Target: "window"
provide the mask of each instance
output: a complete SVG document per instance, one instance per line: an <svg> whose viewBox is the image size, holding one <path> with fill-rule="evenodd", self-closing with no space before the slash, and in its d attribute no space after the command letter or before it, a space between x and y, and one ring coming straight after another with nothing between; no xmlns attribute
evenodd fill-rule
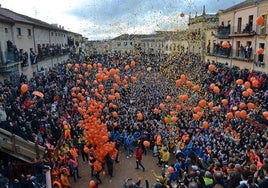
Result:
<svg viewBox="0 0 268 188"><path fill-rule="evenodd" d="M264 22L260 28L260 34L264 35L268 33L266 33L267 25L267 21L266 17L267 19L267 15L262 15L262 16L264 19L265 17Z"/></svg>
<svg viewBox="0 0 268 188"><path fill-rule="evenodd" d="M121 42L117 42L117 46L121 46Z"/></svg>
<svg viewBox="0 0 268 188"><path fill-rule="evenodd" d="M124 42L124 46L127 46L127 42Z"/></svg>
<svg viewBox="0 0 268 188"><path fill-rule="evenodd" d="M31 36L31 29L27 29L28 35L29 36Z"/></svg>
<svg viewBox="0 0 268 188"><path fill-rule="evenodd" d="M248 22L250 31L252 31L253 27L253 15L250 15L249 17L249 21Z"/></svg>
<svg viewBox="0 0 268 188"><path fill-rule="evenodd" d="M131 47L132 46L132 42L130 42Z"/></svg>
<svg viewBox="0 0 268 188"><path fill-rule="evenodd" d="M4 28L5 33L8 33L8 28Z"/></svg>
<svg viewBox="0 0 268 188"><path fill-rule="evenodd" d="M17 28L17 35L19 35L20 37L21 33L21 28Z"/></svg>
<svg viewBox="0 0 268 188"><path fill-rule="evenodd" d="M55 33L51 32L51 36L55 35L53 34Z"/></svg>
<svg viewBox="0 0 268 188"><path fill-rule="evenodd" d="M237 33L241 33L242 27L242 18L240 18L242 17L238 18L237 31Z"/></svg>

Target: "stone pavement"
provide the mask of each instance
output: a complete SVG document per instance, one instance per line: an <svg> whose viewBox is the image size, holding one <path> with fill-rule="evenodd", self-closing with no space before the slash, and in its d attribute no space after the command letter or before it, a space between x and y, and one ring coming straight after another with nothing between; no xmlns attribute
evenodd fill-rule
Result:
<svg viewBox="0 0 268 188"><path fill-rule="evenodd" d="M114 163L114 177L111 178L108 174L104 174L102 172L101 176L102 184L99 186L102 188L122 188L123 182L124 180L128 178L132 178L132 181L137 182L140 178L141 180L141 184L144 188L146 178L149 182L150 187L156 182L156 178L152 175L152 170L154 170L157 175L161 175L161 167L158 167L156 163L158 161L157 157L153 157L152 151L148 149L147 154L148 155L143 155L142 163L145 167L145 171L143 173L142 169L135 169L136 167L136 163L135 156L130 158L126 158L124 152L125 151L120 151L119 160L121 161L118 163ZM83 162L80 156L80 163L79 167L80 175L83 177L76 182L72 182L72 184L71 188L88 188L89 186L89 181L93 179L94 181L95 179L90 177L90 168L87 163ZM171 161L174 161L174 157L171 153ZM106 168L106 173L107 173L107 169Z"/></svg>

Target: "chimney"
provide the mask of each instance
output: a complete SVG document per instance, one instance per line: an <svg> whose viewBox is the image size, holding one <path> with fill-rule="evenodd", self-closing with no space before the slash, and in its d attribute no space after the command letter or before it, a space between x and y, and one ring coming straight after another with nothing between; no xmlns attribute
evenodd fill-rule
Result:
<svg viewBox="0 0 268 188"><path fill-rule="evenodd" d="M2 8L1 5L0 3L0 8Z"/></svg>

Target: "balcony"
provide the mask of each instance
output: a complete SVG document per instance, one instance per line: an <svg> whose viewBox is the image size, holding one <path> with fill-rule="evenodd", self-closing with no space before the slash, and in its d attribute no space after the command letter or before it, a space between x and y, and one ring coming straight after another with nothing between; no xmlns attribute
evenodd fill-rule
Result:
<svg viewBox="0 0 268 188"><path fill-rule="evenodd" d="M250 62L254 61L254 55L253 50L252 50L248 52L247 52L243 49L244 50L234 49L232 53L233 54L232 58L238 60L248 62Z"/></svg>
<svg viewBox="0 0 268 188"><path fill-rule="evenodd" d="M213 35L216 37L222 39L229 38L230 33L231 29L230 30L230 25L228 26L224 27L226 26L219 26L217 30L217 33Z"/></svg>
<svg viewBox="0 0 268 188"><path fill-rule="evenodd" d="M45 153L45 149L44 147L30 141L27 141L22 138L7 131L1 128L0 129L0 151L3 152L27 162L33 162L36 158L43 157Z"/></svg>
<svg viewBox="0 0 268 188"><path fill-rule="evenodd" d="M216 47L213 49L207 49L206 54L209 56L214 56L218 57L229 58L238 60L248 62L253 62L255 57L254 58L254 54L251 50L251 52L247 52L240 50L228 48L229 49L224 49L220 47L216 48Z"/></svg>
<svg viewBox="0 0 268 188"><path fill-rule="evenodd" d="M5 58L1 58L0 68L0 72L3 73L8 73L17 72L18 70L18 66L20 63L19 59L16 57L14 53L6 51L4 52L0 51L1 54L5 54L4 55Z"/></svg>
<svg viewBox="0 0 268 188"><path fill-rule="evenodd" d="M245 24L247 25L235 26L233 29L230 35L231 36L236 36L240 37L239 36L243 37L248 36L252 36L256 35L256 30L253 29L257 27L255 25Z"/></svg>

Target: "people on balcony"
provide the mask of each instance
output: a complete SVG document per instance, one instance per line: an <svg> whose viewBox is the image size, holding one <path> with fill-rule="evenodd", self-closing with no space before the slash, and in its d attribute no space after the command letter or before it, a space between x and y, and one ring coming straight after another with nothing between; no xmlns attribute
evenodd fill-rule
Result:
<svg viewBox="0 0 268 188"><path fill-rule="evenodd" d="M246 59L250 59L251 58L252 50L252 46L249 44L247 44L245 48L245 57Z"/></svg>
<svg viewBox="0 0 268 188"><path fill-rule="evenodd" d="M30 50L30 58L31 64L36 64L37 62L37 56L35 52L34 52L32 48Z"/></svg>
<svg viewBox="0 0 268 188"><path fill-rule="evenodd" d="M23 67L27 67L28 65L28 59L29 55L27 51L23 53L22 56L22 62L21 66Z"/></svg>
<svg viewBox="0 0 268 188"><path fill-rule="evenodd" d="M241 44L239 48L239 57L245 58L243 57L245 57L245 49L243 45Z"/></svg>
<svg viewBox="0 0 268 188"><path fill-rule="evenodd" d="M246 26L243 31L243 33L250 33L252 30L252 26L250 24L246 24Z"/></svg>

